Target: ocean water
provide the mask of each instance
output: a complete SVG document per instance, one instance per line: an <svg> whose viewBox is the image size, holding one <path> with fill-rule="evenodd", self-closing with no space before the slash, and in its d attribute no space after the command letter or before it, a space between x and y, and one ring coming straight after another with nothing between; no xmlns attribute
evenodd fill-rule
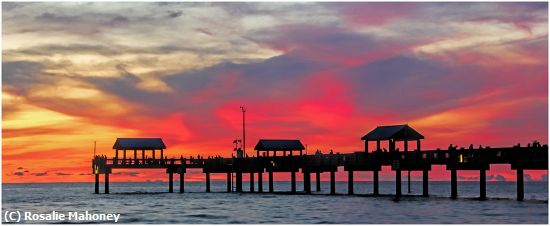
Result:
<svg viewBox="0 0 550 226"><path fill-rule="evenodd" d="M198 224L236 223L241 224L281 224L292 223L296 224L337 223L353 224L390 223L462 223L467 224L490 223L496 224L511 223L548 223L548 189L547 182L525 182L525 201L519 202L515 200L516 184L512 182L487 182L487 202L474 199L479 196L479 184L475 182L458 182L459 199L449 200L450 182L430 182L430 198L414 196L421 194L422 182L411 182L411 196L402 197L399 202L393 202L394 182L380 182L380 193L388 196L370 197L362 194L372 193L372 182L356 182L354 188L356 195L347 195L347 182L337 182L336 187L337 196L328 195L330 184L322 181L322 192L315 192L315 182L312 181L313 195L278 193L274 194L264 193L225 193L226 183L222 181L213 181L211 185L212 193L204 193L205 187L204 182L185 182L185 193L179 194L178 182L174 182L175 193L167 193L168 185L162 182L132 183L110 183L110 194L93 194L93 183L6 184L2 184L2 211L29 211L35 213L41 213L79 211L90 211L94 213L121 213L119 223L165 223ZM275 192L290 192L290 182L275 182ZM407 195L407 185L405 181L402 186L403 193ZM303 185L297 181L297 191L303 191ZM247 182L243 182L243 189L248 190L249 186ZM264 180L264 192L268 188ZM99 191L103 191L102 183Z"/></svg>

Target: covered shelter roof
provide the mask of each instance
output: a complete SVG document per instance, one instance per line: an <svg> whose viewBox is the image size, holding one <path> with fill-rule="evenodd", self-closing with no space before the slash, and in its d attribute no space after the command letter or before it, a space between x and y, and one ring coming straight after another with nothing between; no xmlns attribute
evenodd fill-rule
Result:
<svg viewBox="0 0 550 226"><path fill-rule="evenodd" d="M292 140L272 139L260 139L254 149L260 151L275 151L282 150L287 151L300 150L304 150L305 148L302 143L298 140Z"/></svg>
<svg viewBox="0 0 550 226"><path fill-rule="evenodd" d="M113 146L113 149L122 150L126 149L129 150L155 150L166 149L166 147L161 138L117 138L117 139Z"/></svg>
<svg viewBox="0 0 550 226"><path fill-rule="evenodd" d="M361 140L373 141L374 140L391 140L389 139L398 140L415 140L424 139L424 136L406 124L402 125L379 126L361 138Z"/></svg>

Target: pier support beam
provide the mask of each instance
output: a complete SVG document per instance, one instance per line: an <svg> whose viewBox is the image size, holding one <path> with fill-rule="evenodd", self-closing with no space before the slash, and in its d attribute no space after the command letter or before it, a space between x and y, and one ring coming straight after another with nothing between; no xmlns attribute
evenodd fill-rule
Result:
<svg viewBox="0 0 550 226"><path fill-rule="evenodd" d="M524 182L523 177L524 177L523 173L523 169L521 168L519 168L515 171L517 171L517 200L519 201L523 201L524 199Z"/></svg>
<svg viewBox="0 0 550 226"><path fill-rule="evenodd" d="M206 192L210 192L210 173L206 173Z"/></svg>
<svg viewBox="0 0 550 226"><path fill-rule="evenodd" d="M457 197L457 173L456 169L451 169L451 199L456 199Z"/></svg>
<svg viewBox="0 0 550 226"><path fill-rule="evenodd" d="M396 174L396 182L395 189L396 187L395 199L398 200L400 198L401 194L401 171L402 170L399 169L395 170Z"/></svg>
<svg viewBox="0 0 550 226"><path fill-rule="evenodd" d="M109 194L109 173L105 173L105 183L104 181L105 187L105 194Z"/></svg>
<svg viewBox="0 0 550 226"><path fill-rule="evenodd" d="M411 172L412 171L408 170L408 178L407 176L408 182L408 193L411 193Z"/></svg>
<svg viewBox="0 0 550 226"><path fill-rule="evenodd" d="M429 195L429 171L425 169L424 171L423 169L423 191L422 195L425 197L428 197Z"/></svg>
<svg viewBox="0 0 550 226"><path fill-rule="evenodd" d="M310 172L304 172L303 178L304 182L303 181L304 186L304 190L306 194L311 194L311 181L310 174L311 176Z"/></svg>
<svg viewBox="0 0 550 226"><path fill-rule="evenodd" d="M295 193L296 191L296 172L292 171L291 174L291 193Z"/></svg>
<svg viewBox="0 0 550 226"><path fill-rule="evenodd" d="M320 172L316 172L316 190L317 192L321 191L321 187L320 183L321 185L320 176Z"/></svg>
<svg viewBox="0 0 550 226"><path fill-rule="evenodd" d="M353 191L354 185L353 172L354 171L350 170L348 172L348 194L351 195L354 193L354 189Z"/></svg>
<svg viewBox="0 0 550 226"><path fill-rule="evenodd" d="M254 190L254 173L252 172L250 172L250 178L249 182L250 186L250 192L254 192L255 188Z"/></svg>
<svg viewBox="0 0 550 226"><path fill-rule="evenodd" d="M273 179L273 173L271 170L268 175L270 176L268 176L269 178L269 187L268 185L269 189L268 187L270 193L273 193L274 192Z"/></svg>
<svg viewBox="0 0 550 226"><path fill-rule="evenodd" d="M250 182L249 180L250 188L250 192L254 192L254 173L252 172L250 172Z"/></svg>
<svg viewBox="0 0 550 226"><path fill-rule="evenodd" d="M171 171L169 174L169 193L173 193L173 174Z"/></svg>
<svg viewBox="0 0 550 226"><path fill-rule="evenodd" d="M232 184L231 186L231 173L227 173L227 192L231 192L232 189L231 188Z"/></svg>
<svg viewBox="0 0 550 226"><path fill-rule="evenodd" d="M480 195L479 199L482 200L486 200L486 171L485 169L481 169L480 172L480 178L479 176L480 182Z"/></svg>
<svg viewBox="0 0 550 226"><path fill-rule="evenodd" d="M184 193L184 173L180 173L179 176L179 190L180 188L179 192L181 193Z"/></svg>
<svg viewBox="0 0 550 226"><path fill-rule="evenodd" d="M236 191L238 192L242 192L242 174L241 172L237 172L236 175Z"/></svg>
<svg viewBox="0 0 550 226"><path fill-rule="evenodd" d="M262 193L263 191L263 173L264 172L260 171L258 173L258 192Z"/></svg>
<svg viewBox="0 0 550 226"><path fill-rule="evenodd" d="M95 174L95 194L99 194L99 174Z"/></svg>
<svg viewBox="0 0 550 226"><path fill-rule="evenodd" d="M380 195L379 194L379 188L378 190L379 185L379 181L378 172L379 171L375 170L373 172L373 194L376 196Z"/></svg>
<svg viewBox="0 0 550 226"><path fill-rule="evenodd" d="M335 194L335 171L330 171L330 194L333 195Z"/></svg>

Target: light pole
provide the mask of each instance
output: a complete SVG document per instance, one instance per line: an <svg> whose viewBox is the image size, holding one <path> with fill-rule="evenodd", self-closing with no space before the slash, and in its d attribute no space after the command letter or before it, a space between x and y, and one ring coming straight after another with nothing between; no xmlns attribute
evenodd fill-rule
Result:
<svg viewBox="0 0 550 226"><path fill-rule="evenodd" d="M242 119L243 126L242 124L243 128L243 146L242 144L243 152L243 156L246 156L246 150L245 152L246 146L245 129L245 115L246 109L242 106L240 106L241 112L242 110L242 114L243 120Z"/></svg>

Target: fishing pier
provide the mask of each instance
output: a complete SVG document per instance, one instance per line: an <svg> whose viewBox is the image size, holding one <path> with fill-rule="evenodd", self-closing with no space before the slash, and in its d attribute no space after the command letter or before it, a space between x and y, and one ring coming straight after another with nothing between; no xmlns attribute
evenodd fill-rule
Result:
<svg viewBox="0 0 550 226"><path fill-rule="evenodd" d="M305 148L299 140L260 140L255 147L256 156L250 157L241 154L231 158L213 157L192 159L186 158L167 158L163 152L166 148L161 138L118 138L113 147L115 153L115 157L95 156L92 160L92 167L95 178L95 193L99 193L100 174L104 176L104 193L109 193L109 176L114 169L165 169L168 176L168 192L174 192L174 174L179 174L179 193L185 192L184 185L186 170L194 168L201 169L206 176L206 192L210 192L210 173L227 174L227 192L233 192L235 187L235 192L243 192L243 175L249 174L250 188L248 192L273 192L273 172L286 172L291 174L290 193L296 193L296 173L303 173L303 193L311 194L311 175L316 174L316 191L320 191L320 174L330 172L330 194L336 194L335 172L341 167L347 172L348 194L354 194L354 171L369 171L373 173L373 196L379 195L379 173L383 166L391 166L391 170L395 172L395 199L397 200L402 196L401 181L401 171L422 171L422 196L429 196L429 173L433 165L445 165L450 174L451 188L450 198L454 199L458 197L457 182L457 170L479 171L480 200L486 200L486 171L494 164L509 164L517 174L517 200L524 200L524 170L548 170L548 146L535 143L524 146L517 145L512 147L477 147L461 148L450 146L445 150L422 150L421 145L424 136L408 125L395 125L393 126L379 126L361 138L364 143L364 151L346 154L325 154L303 155ZM264 191L263 184L264 173L268 173L268 189ZM395 147L398 142L402 142L403 151ZM259 190L255 191L255 179ZM409 145L417 146L410 150Z"/></svg>

